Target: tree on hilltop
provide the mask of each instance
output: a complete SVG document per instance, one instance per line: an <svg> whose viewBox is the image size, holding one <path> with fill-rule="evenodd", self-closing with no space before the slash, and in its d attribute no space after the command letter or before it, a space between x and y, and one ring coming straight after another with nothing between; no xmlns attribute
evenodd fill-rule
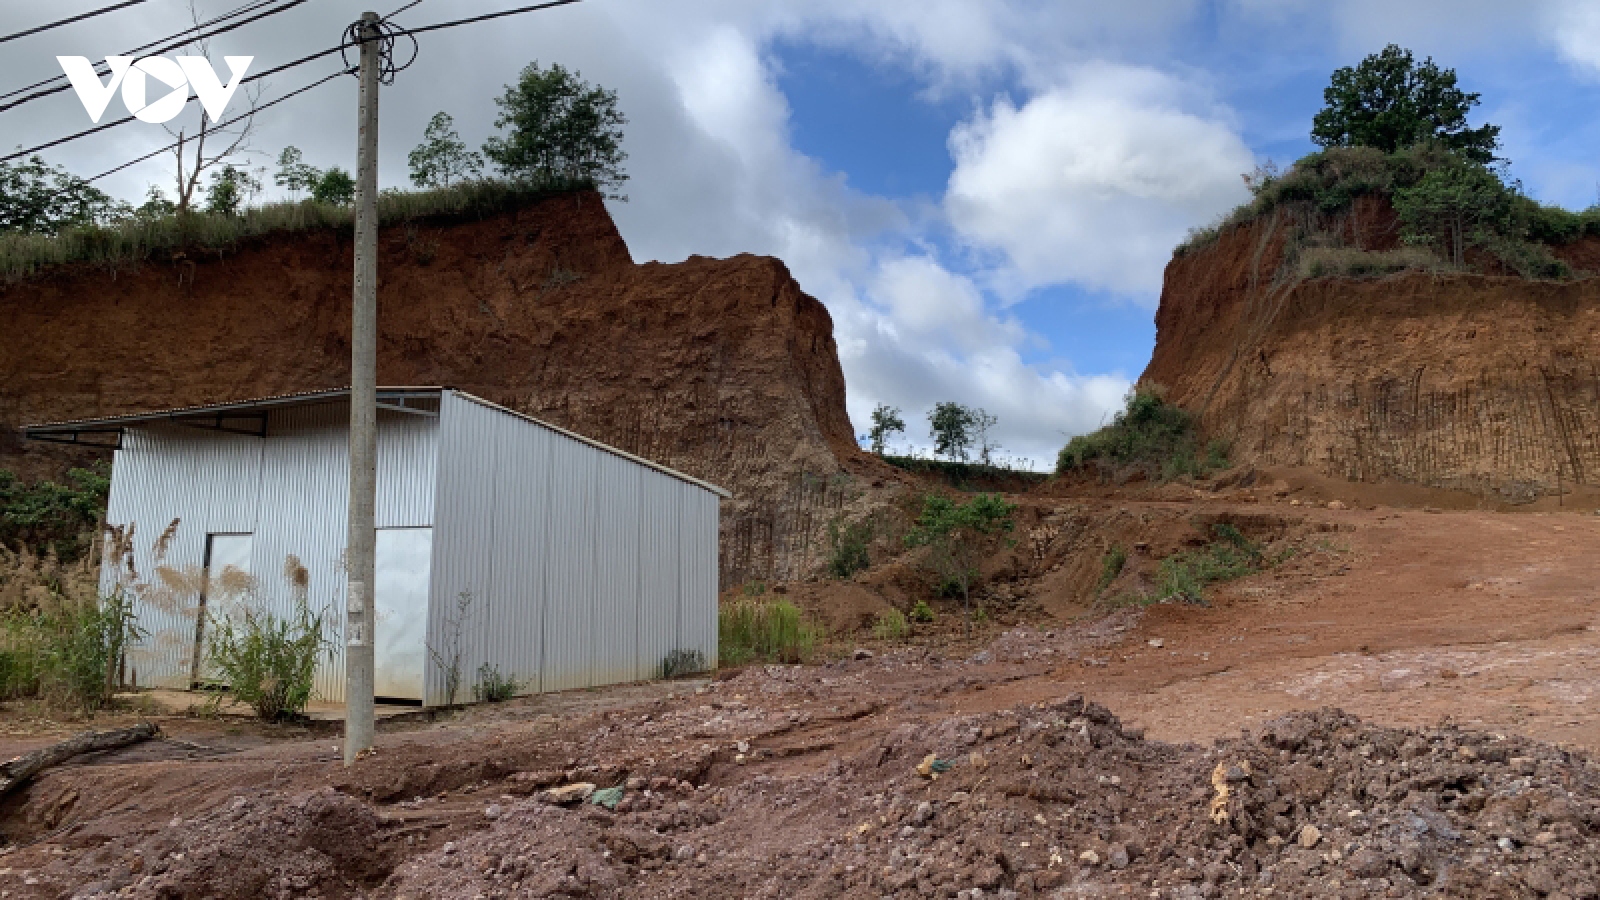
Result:
<svg viewBox="0 0 1600 900"><path fill-rule="evenodd" d="M1485 165L1495 161L1500 126L1486 124L1477 128L1468 128L1467 113L1480 102L1480 94L1460 90L1454 69L1441 69L1429 58L1417 65L1411 52L1392 43L1378 53L1367 56L1358 66L1337 68L1324 94L1326 106L1315 115L1311 139L1320 146L1371 146L1388 154L1433 139L1468 159Z"/></svg>
<svg viewBox="0 0 1600 900"><path fill-rule="evenodd" d="M581 80L580 74L556 64L544 70L535 61L522 70L516 83L507 86L503 95L494 100L501 110L493 125L504 133L487 139L482 152L509 178L543 184L589 184L621 200L613 191L628 179L621 166L627 155L621 147L626 117L617 109L617 93Z"/></svg>

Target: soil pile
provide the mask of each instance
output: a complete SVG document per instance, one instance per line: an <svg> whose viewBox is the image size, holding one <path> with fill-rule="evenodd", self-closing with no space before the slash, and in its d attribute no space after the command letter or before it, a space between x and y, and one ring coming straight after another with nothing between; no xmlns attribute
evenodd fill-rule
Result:
<svg viewBox="0 0 1600 900"><path fill-rule="evenodd" d="M1517 503L1600 479L1600 278L1550 283L1497 275L1404 273L1382 278L1301 278L1279 271L1290 223L1271 216L1224 233L1215 244L1169 263L1157 320L1157 345L1142 381L1167 387L1168 399L1198 414L1206 431L1230 441L1236 462L1305 467L1336 478L1364 481L1390 480L1473 492L1491 501ZM1356 245L1381 250L1396 240L1391 211L1364 208L1351 220ZM1580 268L1591 267L1600 242L1587 239L1555 251Z"/></svg>
<svg viewBox="0 0 1600 900"><path fill-rule="evenodd" d="M634 264L598 193L555 196L482 221L416 221L383 229L379 242L380 383L455 386L729 488L736 497L725 509L728 575L788 576L794 518L814 506L844 503L826 484L858 459L828 311L800 288L780 260L744 255L724 260L695 257L679 264ZM0 287L7 339L0 343L0 466L33 474L45 473L63 461L50 446L22 443L18 424L123 413L346 385L352 251L348 233L331 229L266 236L216 254L199 252L119 270L77 265Z"/></svg>
<svg viewBox="0 0 1600 900"><path fill-rule="evenodd" d="M1331 709L1286 715L1208 747L1157 742L1079 694L952 715L936 699L1038 676L1096 646L1088 636L1018 630L968 661L913 650L813 667L762 666L658 702L551 723L553 731L491 730L453 744L392 744L346 772L324 745L325 764L232 760L194 766L185 777L205 779L231 773L227 788L168 822L78 808L73 825L37 837L5 860L13 896L238 897L776 897L1414 896L1586 898L1600 896L1600 767L1586 755L1527 740L1453 727L1384 729ZM27 803L42 808L74 777L87 788L94 775L51 775ZM610 786L615 810L593 802ZM130 766L123 778L164 777Z"/></svg>

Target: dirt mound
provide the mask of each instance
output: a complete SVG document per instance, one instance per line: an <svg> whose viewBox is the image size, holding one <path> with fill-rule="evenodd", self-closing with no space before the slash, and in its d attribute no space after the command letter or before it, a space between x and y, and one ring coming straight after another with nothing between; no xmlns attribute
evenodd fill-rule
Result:
<svg viewBox="0 0 1600 900"><path fill-rule="evenodd" d="M1234 460L1259 465L1304 467L1335 478L1373 482L1386 479L1477 494L1487 503L1520 503L1600 480L1600 278L1544 283L1504 276L1408 273L1381 278L1295 278L1278 273L1288 223L1270 217L1225 233L1214 246L1175 259L1168 265L1157 323L1157 347L1142 380L1167 387L1168 399L1198 414L1207 432L1230 441ZM1590 241L1559 249L1580 263L1594 254Z"/></svg>
<svg viewBox="0 0 1600 900"><path fill-rule="evenodd" d="M459 387L729 488L736 496L725 508L725 578L790 576L797 548L818 542L803 529L849 500L838 480L846 468L867 465L855 446L829 314L776 259L743 255L724 260L694 257L678 264L634 264L598 193L552 197L484 220L415 222L384 228L380 236L380 382ZM52 446L22 443L16 425L346 385L352 245L346 232L329 229L266 236L219 253L200 253L113 270L79 265L0 287L6 338L0 345L0 465L39 475L65 460Z"/></svg>

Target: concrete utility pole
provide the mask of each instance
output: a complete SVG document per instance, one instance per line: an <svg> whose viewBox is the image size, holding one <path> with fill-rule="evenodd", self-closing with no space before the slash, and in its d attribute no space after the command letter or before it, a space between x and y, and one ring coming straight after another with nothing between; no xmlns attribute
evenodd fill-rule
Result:
<svg viewBox="0 0 1600 900"><path fill-rule="evenodd" d="M361 18L358 157L355 201L350 444L347 574L345 766L352 765L357 755L373 746L375 731L374 591L375 569L377 274L377 159L380 58L378 13L366 11Z"/></svg>

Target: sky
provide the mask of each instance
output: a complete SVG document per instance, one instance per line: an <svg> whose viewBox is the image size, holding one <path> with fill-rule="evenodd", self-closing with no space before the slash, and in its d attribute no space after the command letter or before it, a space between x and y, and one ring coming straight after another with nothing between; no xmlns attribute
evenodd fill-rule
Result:
<svg viewBox="0 0 1600 900"><path fill-rule="evenodd" d="M927 451L927 413L937 401L957 401L997 415L1000 455L1043 470L1067 438L1107 422L1150 357L1164 265L1189 229L1212 222L1248 197L1241 175L1270 160L1284 165L1315 149L1307 135L1331 71L1396 42L1459 72L1463 87L1484 97L1471 122L1499 123L1512 172L1535 199L1581 209L1600 199L1600 1L1564 0L586 0L575 5L422 35L418 60L381 93L380 184L406 187L406 157L434 112L447 111L472 146L494 133L495 98L528 62L560 63L617 92L627 124L627 200L608 204L637 261L752 253L776 255L831 312L855 430L865 432L876 404L897 406L908 426L895 448ZM192 20L187 0L152 1L0 46L0 93L60 73L55 55L102 57L178 31ZM315 166L354 168L356 83L346 77L260 113L249 164L269 167L286 144ZM332 45L370 1L316 0L212 40L211 56L253 55L251 73ZM138 122L51 150L45 159L93 175L171 141L161 126ZM69 92L0 113L0 147L29 146L90 126L79 100ZM0 35L106 5L108 0L9 0L0 7ZM395 17L411 27L522 5L522 0L424 0ZM163 156L100 181L108 192L137 203L151 184L171 188L173 161ZM272 100L337 68L328 60L271 77L261 99ZM245 0L195 0L202 19L229 11ZM115 98L107 117L125 114Z"/></svg>

